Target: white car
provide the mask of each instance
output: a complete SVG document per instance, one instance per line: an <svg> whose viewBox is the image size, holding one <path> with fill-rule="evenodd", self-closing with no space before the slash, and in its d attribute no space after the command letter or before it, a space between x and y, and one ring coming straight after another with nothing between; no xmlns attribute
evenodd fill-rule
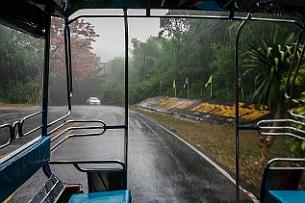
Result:
<svg viewBox="0 0 305 203"><path fill-rule="evenodd" d="M95 97L90 97L87 99L87 103L91 105L100 105L101 104L101 100L99 98Z"/></svg>

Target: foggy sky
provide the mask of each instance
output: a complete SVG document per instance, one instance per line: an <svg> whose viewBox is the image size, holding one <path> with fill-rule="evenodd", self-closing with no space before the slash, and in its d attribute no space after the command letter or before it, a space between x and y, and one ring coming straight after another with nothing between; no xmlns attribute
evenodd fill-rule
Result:
<svg viewBox="0 0 305 203"><path fill-rule="evenodd" d="M89 22L96 27L94 28L96 33L100 35L92 45L93 49L93 52L100 56L102 61L104 62L111 59L116 56L123 56L124 52L124 22L123 18L84 18L84 20ZM141 41L145 41L149 36L157 36L160 29L159 18L129 18L128 22L129 26L129 50L132 49L130 42L132 38L136 38ZM72 17L81 14L96 14L101 12L109 14L121 14L121 11L105 10L100 10L90 11L84 10L72 16ZM144 10L138 11L133 10L128 12L136 15L137 14L143 14ZM164 14L166 13L165 9L157 12L159 14Z"/></svg>

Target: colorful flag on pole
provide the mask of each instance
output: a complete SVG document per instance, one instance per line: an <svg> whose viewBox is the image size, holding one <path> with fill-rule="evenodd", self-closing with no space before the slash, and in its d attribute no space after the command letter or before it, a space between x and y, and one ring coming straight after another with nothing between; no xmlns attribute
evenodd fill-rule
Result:
<svg viewBox="0 0 305 203"><path fill-rule="evenodd" d="M205 87L206 87L211 84L212 84L213 79L213 75L211 75L208 80L206 84L205 83Z"/></svg>

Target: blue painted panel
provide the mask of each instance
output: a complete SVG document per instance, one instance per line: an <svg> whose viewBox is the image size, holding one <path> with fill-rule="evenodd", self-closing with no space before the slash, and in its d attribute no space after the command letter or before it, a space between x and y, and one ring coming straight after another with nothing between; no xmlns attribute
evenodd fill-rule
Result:
<svg viewBox="0 0 305 203"><path fill-rule="evenodd" d="M4 162L0 164L0 203L4 200L19 187L25 182L40 168L50 159L50 136L42 137L42 138L32 145L28 147L13 157Z"/></svg>
<svg viewBox="0 0 305 203"><path fill-rule="evenodd" d="M129 203L131 202L131 198L130 191L128 190L119 190L117 191L97 192L91 193L77 194L73 194L71 198L68 203L96 203L100 202L107 203Z"/></svg>
<svg viewBox="0 0 305 203"><path fill-rule="evenodd" d="M193 9L194 8L202 10L219 11L224 9L220 8L219 4L217 2L213 1L203 1L199 3L193 5Z"/></svg>
<svg viewBox="0 0 305 203"><path fill-rule="evenodd" d="M269 199L268 203L300 203L305 202L305 191L301 191L289 190L291 191L283 190L272 190L274 191L269 191L269 196L268 194Z"/></svg>

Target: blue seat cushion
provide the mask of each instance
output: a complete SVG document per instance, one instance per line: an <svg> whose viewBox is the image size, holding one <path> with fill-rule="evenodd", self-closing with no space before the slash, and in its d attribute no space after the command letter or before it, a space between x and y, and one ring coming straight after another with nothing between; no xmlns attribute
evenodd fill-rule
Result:
<svg viewBox="0 0 305 203"><path fill-rule="evenodd" d="M0 203L5 199L26 181L40 168L49 161L50 157L50 136L46 136L41 138L36 142L9 159L7 161L0 163Z"/></svg>
<svg viewBox="0 0 305 203"><path fill-rule="evenodd" d="M117 191L97 192L89 193L85 193L73 194L68 203L96 203L100 202L105 203L130 203L131 201L131 195L129 190L117 190Z"/></svg>
<svg viewBox="0 0 305 203"><path fill-rule="evenodd" d="M298 203L305 202L305 191L303 190L272 190L270 191L269 192L269 203Z"/></svg>

